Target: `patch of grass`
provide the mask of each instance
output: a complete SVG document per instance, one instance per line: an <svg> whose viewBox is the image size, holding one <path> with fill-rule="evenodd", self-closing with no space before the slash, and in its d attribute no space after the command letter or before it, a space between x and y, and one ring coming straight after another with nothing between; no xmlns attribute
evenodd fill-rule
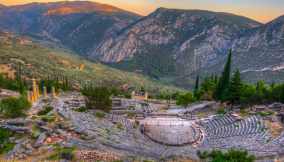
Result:
<svg viewBox="0 0 284 162"><path fill-rule="evenodd" d="M60 160L62 159L67 160L71 160L69 161L75 160L75 156L74 154L75 148L73 147L68 148L66 147L61 147L56 145L55 148L54 152L53 154L49 156L47 160Z"/></svg>
<svg viewBox="0 0 284 162"><path fill-rule="evenodd" d="M124 127L121 123L117 123L116 125L118 129L123 130L124 128Z"/></svg>
<svg viewBox="0 0 284 162"><path fill-rule="evenodd" d="M88 109L86 107L82 106L83 107L80 107L74 110L74 111L79 112L87 112Z"/></svg>
<svg viewBox="0 0 284 162"><path fill-rule="evenodd" d="M33 125L32 128L32 133L31 131L32 138L36 139L40 134L41 133L39 129L36 125Z"/></svg>
<svg viewBox="0 0 284 162"><path fill-rule="evenodd" d="M41 109L40 111L36 114L40 116L45 115L52 111L53 109L53 107L49 106L45 106L42 111Z"/></svg>
<svg viewBox="0 0 284 162"><path fill-rule="evenodd" d="M50 123L55 121L56 117L52 115L43 115L45 116L41 116L41 119L42 121Z"/></svg>
<svg viewBox="0 0 284 162"><path fill-rule="evenodd" d="M225 115L226 113L226 111L224 107L220 107L217 111L217 114L221 115Z"/></svg>
<svg viewBox="0 0 284 162"><path fill-rule="evenodd" d="M274 112L270 111L261 111L263 112L258 112L257 114L262 116L263 117L269 116L274 114Z"/></svg>
<svg viewBox="0 0 284 162"><path fill-rule="evenodd" d="M134 118L135 117L135 113L133 112L127 112L127 117L130 118Z"/></svg>
<svg viewBox="0 0 284 162"><path fill-rule="evenodd" d="M95 114L96 117L101 119L105 117L105 113L103 112L97 111Z"/></svg>
<svg viewBox="0 0 284 162"><path fill-rule="evenodd" d="M244 108L241 108L240 111L240 116L243 117L250 115L249 114L248 110Z"/></svg>

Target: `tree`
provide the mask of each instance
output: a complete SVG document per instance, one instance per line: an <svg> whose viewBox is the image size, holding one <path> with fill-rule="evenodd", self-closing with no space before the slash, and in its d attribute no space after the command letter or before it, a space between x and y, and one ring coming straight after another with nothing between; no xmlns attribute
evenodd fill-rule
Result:
<svg viewBox="0 0 284 162"><path fill-rule="evenodd" d="M256 89L254 85L250 85L246 84L244 85L243 85L241 90L242 94L241 92L240 102L243 104L253 104L258 102L256 95Z"/></svg>
<svg viewBox="0 0 284 162"><path fill-rule="evenodd" d="M218 100L225 101L227 98L229 92L230 80L231 68L231 64L232 50L230 50L225 66L220 79L218 84L216 93L216 97Z"/></svg>
<svg viewBox="0 0 284 162"><path fill-rule="evenodd" d="M213 75L210 77L206 77L202 83L201 86L200 90L200 94L199 94L201 99L208 100L213 100L214 94L215 94L218 81L218 77Z"/></svg>
<svg viewBox="0 0 284 162"><path fill-rule="evenodd" d="M195 99L193 94L191 92L187 92L189 93L182 94L177 97L177 105L181 105L185 107L186 107L191 103L197 100Z"/></svg>
<svg viewBox="0 0 284 162"><path fill-rule="evenodd" d="M194 91L194 95L198 100L200 98L199 91L199 75L197 75L195 83Z"/></svg>
<svg viewBox="0 0 284 162"><path fill-rule="evenodd" d="M0 110L1 114L8 118L14 118L18 117L23 116L25 115L25 111L32 106L31 105L27 100L26 97L22 96L18 98L12 97L4 99L0 102Z"/></svg>
<svg viewBox="0 0 284 162"><path fill-rule="evenodd" d="M198 153L197 153L200 159L206 160L210 162L253 162L255 161L255 157L253 155L249 155L247 151L245 150L239 150L231 149L226 152L223 152L219 150L214 150L210 152L204 151L206 152L202 152L198 151Z"/></svg>
<svg viewBox="0 0 284 162"><path fill-rule="evenodd" d="M108 112L111 110L112 102L110 98L111 96L111 92L108 88L104 87L95 87L91 85L84 87L81 92L85 96L86 100L86 107L89 109L95 109L102 110L106 112Z"/></svg>
<svg viewBox="0 0 284 162"><path fill-rule="evenodd" d="M241 102L240 101L242 87L242 83L239 70L236 70L236 71L233 75L230 86L230 100L233 104Z"/></svg>

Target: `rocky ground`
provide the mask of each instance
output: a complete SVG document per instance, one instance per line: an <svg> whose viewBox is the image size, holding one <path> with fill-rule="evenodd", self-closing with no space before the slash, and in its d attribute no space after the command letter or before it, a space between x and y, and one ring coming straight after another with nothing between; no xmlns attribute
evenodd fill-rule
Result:
<svg viewBox="0 0 284 162"><path fill-rule="evenodd" d="M92 161L96 160L111 161L119 160L126 161L132 161L136 160L141 161L146 159L158 161L175 159L180 158L184 159L197 160L196 151L204 149L204 142L180 146L169 146L155 142L141 133L141 126L134 120L121 115L102 114L93 110L81 111L78 109L84 105L84 99L79 93L67 93L61 95L56 98L51 98L41 99L30 109L26 118L22 118L6 120L1 120L0 126L16 132L16 136L11 137L10 140L15 144L14 148L2 157L5 159L12 159L27 160L31 159L35 161L58 158L82 160ZM186 110L181 111L188 115L180 116L185 118L189 117L188 113L195 112L198 108L197 104L192 106L196 109ZM198 104L203 105L202 110L206 107L216 105L211 102ZM43 115L41 112L47 107L52 107L53 109ZM72 152L73 159L63 153L65 152ZM155 115L162 115L157 112L151 113ZM170 115L177 110L169 111ZM200 138L205 132L200 132ZM197 139L202 141L204 139Z"/></svg>

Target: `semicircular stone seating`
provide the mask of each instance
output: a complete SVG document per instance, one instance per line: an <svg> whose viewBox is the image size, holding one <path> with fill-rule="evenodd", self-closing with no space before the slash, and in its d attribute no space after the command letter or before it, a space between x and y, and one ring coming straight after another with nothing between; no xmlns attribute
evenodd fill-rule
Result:
<svg viewBox="0 0 284 162"><path fill-rule="evenodd" d="M181 120L170 120L157 118L157 119L153 118L153 119L146 121L142 124L142 133L144 134L151 139L151 140L161 144L173 146L180 146L189 144L193 144L199 140L200 140L201 132L199 128L193 123L192 122L180 119Z"/></svg>
<svg viewBox="0 0 284 162"><path fill-rule="evenodd" d="M280 141L272 140L271 135L267 131L265 124L261 117L256 115L248 117L244 119L238 119L231 115L227 115L223 116L216 116L211 119L204 121L199 122L200 126L204 128L204 139L201 145L206 148L216 148L220 149L239 148L245 149L249 151L253 152L257 154L266 155L276 154L279 150L280 146L279 144L274 144Z"/></svg>

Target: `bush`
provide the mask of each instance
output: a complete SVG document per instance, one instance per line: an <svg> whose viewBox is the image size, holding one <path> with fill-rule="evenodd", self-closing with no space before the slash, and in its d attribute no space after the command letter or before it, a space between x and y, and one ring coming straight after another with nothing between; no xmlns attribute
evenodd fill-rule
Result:
<svg viewBox="0 0 284 162"><path fill-rule="evenodd" d="M50 123L55 121L56 117L52 115L45 115L41 117L41 120L45 122L49 122Z"/></svg>
<svg viewBox="0 0 284 162"><path fill-rule="evenodd" d="M177 98L177 105L181 105L185 107L186 107L191 103L197 100L195 99L194 95L190 92L187 92L189 93L179 95Z"/></svg>
<svg viewBox="0 0 284 162"><path fill-rule="evenodd" d="M40 111L36 114L40 116L48 114L49 112L53 110L53 107L49 106L45 106L42 111L41 109Z"/></svg>
<svg viewBox="0 0 284 162"><path fill-rule="evenodd" d="M55 152L47 159L50 160L58 160L62 159L67 160L74 160L75 156L74 157L74 152L75 148L73 147L69 148L57 146L55 146L56 148L55 147Z"/></svg>
<svg viewBox="0 0 284 162"><path fill-rule="evenodd" d="M111 96L111 92L108 88L104 87L98 87L88 86L83 88L82 93L85 96L86 100L86 107L89 109L95 109L102 110L106 112L108 112L111 110L112 102L110 98Z"/></svg>
<svg viewBox="0 0 284 162"><path fill-rule="evenodd" d="M26 87L25 83L21 80L16 80L6 79L1 73L0 76L0 87L6 89L17 91L21 93L22 94L24 94L25 90L26 92Z"/></svg>
<svg viewBox="0 0 284 162"><path fill-rule="evenodd" d="M247 151L243 150L238 150L232 149L225 152L223 152L219 150L214 150L210 152L202 152L198 151L197 153L200 159L207 160L210 162L253 162L255 161L255 157L253 155L249 155Z"/></svg>
<svg viewBox="0 0 284 162"><path fill-rule="evenodd" d="M24 96L22 96L18 98L12 97L5 99L3 99L0 103L0 110L1 114L8 118L13 118L20 117L25 115L25 111L31 107L31 105Z"/></svg>
<svg viewBox="0 0 284 162"><path fill-rule="evenodd" d="M75 111L80 112L87 112L87 108L83 106L82 107L75 109Z"/></svg>
<svg viewBox="0 0 284 162"><path fill-rule="evenodd" d="M10 138L13 134L12 132L6 129L0 128L0 154L6 153L7 152L11 150L11 148L12 150L15 144L10 142L9 140L9 136Z"/></svg>
<svg viewBox="0 0 284 162"><path fill-rule="evenodd" d="M95 116L98 118L104 118L105 117L105 113L101 112L99 112L99 111L95 113Z"/></svg>
<svg viewBox="0 0 284 162"><path fill-rule="evenodd" d="M217 114L222 115L226 114L225 108L224 107L220 107L217 111Z"/></svg>
<svg viewBox="0 0 284 162"><path fill-rule="evenodd" d="M275 114L271 111L261 111L263 112L258 112L258 114L264 117L267 116L269 116Z"/></svg>
<svg viewBox="0 0 284 162"><path fill-rule="evenodd" d="M119 129L123 130L124 128L124 127L121 123L117 123L116 125L118 129Z"/></svg>

